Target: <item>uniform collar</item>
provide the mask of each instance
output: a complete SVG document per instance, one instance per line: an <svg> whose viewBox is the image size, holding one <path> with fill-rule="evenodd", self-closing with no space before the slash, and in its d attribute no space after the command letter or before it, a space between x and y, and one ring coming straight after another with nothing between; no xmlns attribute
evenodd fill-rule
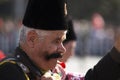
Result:
<svg viewBox="0 0 120 80"><path fill-rule="evenodd" d="M28 68L30 72L34 77L38 76L42 77L41 76L45 73L36 66L34 64L30 59L26 53L19 47L17 47L15 51L15 58L22 63Z"/></svg>

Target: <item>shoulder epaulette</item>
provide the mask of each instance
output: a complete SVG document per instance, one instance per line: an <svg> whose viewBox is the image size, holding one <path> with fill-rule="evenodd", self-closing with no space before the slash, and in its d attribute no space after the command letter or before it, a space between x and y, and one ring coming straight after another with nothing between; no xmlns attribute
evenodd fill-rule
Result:
<svg viewBox="0 0 120 80"><path fill-rule="evenodd" d="M29 74L29 69L21 62L18 61L14 58L8 58L0 62L0 65L2 65L8 62L14 64L18 65L23 71L25 75L25 77L28 79L26 80L30 80L27 74L28 72Z"/></svg>
<svg viewBox="0 0 120 80"><path fill-rule="evenodd" d="M0 60L0 65L5 64L3 63L9 62L13 64L18 64L16 63L14 58L8 58L6 59L5 59L1 61Z"/></svg>

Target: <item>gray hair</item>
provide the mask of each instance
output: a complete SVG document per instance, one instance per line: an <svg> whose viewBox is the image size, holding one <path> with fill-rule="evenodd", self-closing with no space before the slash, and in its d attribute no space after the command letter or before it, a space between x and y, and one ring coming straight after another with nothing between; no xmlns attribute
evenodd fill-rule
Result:
<svg viewBox="0 0 120 80"><path fill-rule="evenodd" d="M25 43L27 34L28 32L33 30L37 33L40 38L40 39L44 39L45 36L51 33L49 31L49 33L43 30L39 30L31 28L24 26L23 25L19 33L19 39L20 37L19 42L21 43Z"/></svg>

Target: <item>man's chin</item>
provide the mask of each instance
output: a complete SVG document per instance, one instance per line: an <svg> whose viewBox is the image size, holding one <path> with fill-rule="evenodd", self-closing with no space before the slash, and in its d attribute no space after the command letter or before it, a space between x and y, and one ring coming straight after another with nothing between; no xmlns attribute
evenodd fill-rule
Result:
<svg viewBox="0 0 120 80"><path fill-rule="evenodd" d="M51 65L51 68L49 69L54 69L58 62L58 59L56 58L52 58L54 59L49 60L49 65Z"/></svg>

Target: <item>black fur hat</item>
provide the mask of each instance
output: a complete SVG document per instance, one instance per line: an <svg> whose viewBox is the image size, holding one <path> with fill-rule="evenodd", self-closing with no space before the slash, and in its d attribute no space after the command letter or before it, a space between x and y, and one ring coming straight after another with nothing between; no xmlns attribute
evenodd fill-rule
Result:
<svg viewBox="0 0 120 80"><path fill-rule="evenodd" d="M67 14L66 13L67 10L66 9L65 0L29 0L25 14L23 20L23 25L25 25L25 26L37 29L50 30L66 30L68 28L66 22L65 18Z"/></svg>

